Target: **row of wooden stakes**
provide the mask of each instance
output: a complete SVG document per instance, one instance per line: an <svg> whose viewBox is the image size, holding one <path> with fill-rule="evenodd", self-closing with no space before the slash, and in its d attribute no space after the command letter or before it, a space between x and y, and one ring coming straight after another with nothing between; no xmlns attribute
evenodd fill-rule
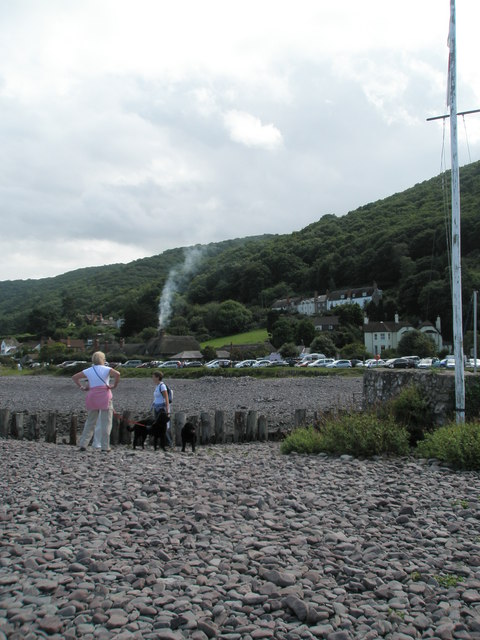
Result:
<svg viewBox="0 0 480 640"><path fill-rule="evenodd" d="M283 433L281 429L269 430L267 418L254 410L242 411L235 411L233 425L226 427L224 410L216 410L214 416L206 412L202 412L198 415L188 416L183 412L178 412L173 415L171 422L171 432L172 440L177 446L181 445L181 430L187 420L195 425L197 436L197 444L202 445L231 442L235 443L259 441L282 438ZM46 443L57 443L59 438L57 425L59 417L58 412L48 412L43 420L38 414L27 414L23 412L12 412L8 409L0 409L0 438L39 440L43 435ZM132 444L133 435L130 429L136 422L129 411L124 411L122 415L114 413L110 441L111 446ZM78 414L70 414L68 441L65 435L60 442L72 445L77 445L78 423ZM306 410L298 409L295 413L292 427L306 424Z"/></svg>

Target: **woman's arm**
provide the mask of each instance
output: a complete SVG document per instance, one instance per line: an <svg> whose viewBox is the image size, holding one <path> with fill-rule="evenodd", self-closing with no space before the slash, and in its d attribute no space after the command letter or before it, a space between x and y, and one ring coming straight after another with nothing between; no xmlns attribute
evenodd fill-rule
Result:
<svg viewBox="0 0 480 640"><path fill-rule="evenodd" d="M111 389L115 389L118 385L120 377L120 373L118 370L111 368L110 371L110 377L114 380L113 384L110 384L109 387Z"/></svg>
<svg viewBox="0 0 480 640"><path fill-rule="evenodd" d="M162 391L162 394L164 398L165 402L165 409L167 414L170 414L170 411L169 402L167 389L165 388L166 389Z"/></svg>
<svg viewBox="0 0 480 640"><path fill-rule="evenodd" d="M72 379L78 387L84 390L87 390L89 386L88 384L88 380L85 375L83 371L79 371L81 372L78 372L72 376ZM87 381L87 385L82 385L80 381L85 380Z"/></svg>

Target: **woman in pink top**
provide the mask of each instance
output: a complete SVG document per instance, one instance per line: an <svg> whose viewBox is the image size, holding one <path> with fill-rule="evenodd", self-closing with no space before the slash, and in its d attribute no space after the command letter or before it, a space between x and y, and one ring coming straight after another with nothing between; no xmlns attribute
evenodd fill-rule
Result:
<svg viewBox="0 0 480 640"><path fill-rule="evenodd" d="M80 441L80 450L85 451L92 437L98 417L100 417L101 429L101 450L105 452L110 451L109 443L113 417L112 390L117 387L121 375L118 371L105 365L105 353L98 351L92 355L92 366L75 374L72 378L78 387L87 392L86 399L87 418Z"/></svg>

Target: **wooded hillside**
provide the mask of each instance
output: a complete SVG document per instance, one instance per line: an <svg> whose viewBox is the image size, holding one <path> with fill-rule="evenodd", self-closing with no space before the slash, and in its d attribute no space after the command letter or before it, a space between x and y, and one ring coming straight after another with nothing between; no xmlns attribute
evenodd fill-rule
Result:
<svg viewBox="0 0 480 640"><path fill-rule="evenodd" d="M156 326L160 295L170 273L175 267L173 315L186 317L189 328L196 331L192 318L205 305L232 300L240 302L252 312L251 323L260 322L274 300L287 295L311 295L333 289L376 282L383 291L383 305L377 312L391 318L396 310L403 318L433 320L440 314L444 334L448 335L451 325L449 254L450 232L450 177L449 173L426 181L403 192L364 206L342 217L326 215L302 230L291 234L239 239L186 249L180 248L124 265L120 264L77 270L52 278L36 280L0 282L0 336L35 330L34 318L46 313L73 322L78 315L92 312L124 317L127 312L142 313L144 326ZM480 161L461 168L462 262L463 297L466 316L473 289L480 288ZM196 253L194 266L185 267L192 250Z"/></svg>

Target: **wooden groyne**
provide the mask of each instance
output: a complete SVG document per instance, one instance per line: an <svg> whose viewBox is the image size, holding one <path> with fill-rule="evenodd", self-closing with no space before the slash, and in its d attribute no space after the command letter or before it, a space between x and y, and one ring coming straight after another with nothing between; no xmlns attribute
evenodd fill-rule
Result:
<svg viewBox="0 0 480 640"><path fill-rule="evenodd" d="M214 414L204 412L194 415L188 415L184 412L177 412L172 416L171 425L172 439L176 446L181 446L181 429L188 420L195 425L197 436L197 444L202 445L229 443L258 442L281 439L293 428L317 422L319 417L315 414L308 421L306 409L296 409L287 426L269 424L267 417L254 410L239 410L234 412L233 419L227 422L225 411L217 409ZM66 414L58 412L45 412L38 414L32 414L25 412L13 412L8 409L0 409L0 438L26 439L32 441L38 441L42 439L46 442L76 445L84 423L85 414ZM133 435L129 428L136 422L141 422L141 418L133 417L131 412L125 410L122 414L114 413L110 441L112 446L132 444Z"/></svg>

